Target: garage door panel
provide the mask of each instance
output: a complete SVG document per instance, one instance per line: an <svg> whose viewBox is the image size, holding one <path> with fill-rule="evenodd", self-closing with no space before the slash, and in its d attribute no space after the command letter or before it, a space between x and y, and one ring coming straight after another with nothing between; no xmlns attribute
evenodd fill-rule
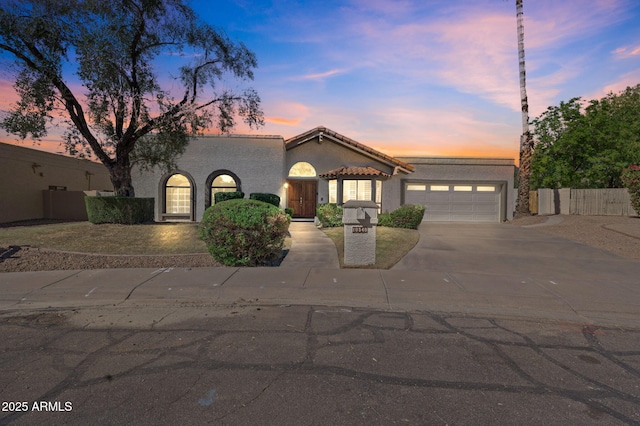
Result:
<svg viewBox="0 0 640 426"><path fill-rule="evenodd" d="M426 201L429 202L434 203L432 202L439 203L439 202L446 203L450 203L452 200L452 194L447 192L426 192Z"/></svg>
<svg viewBox="0 0 640 426"><path fill-rule="evenodd" d="M475 200L472 193L466 193L462 194L458 193L454 193L452 197L452 201L455 203L462 203L467 202L471 203Z"/></svg>
<svg viewBox="0 0 640 426"><path fill-rule="evenodd" d="M405 184L405 204L420 204L425 205L426 209L423 221L447 221L500 222L500 196L501 184L492 184L470 183L466 182L436 183L423 182L419 185L410 183L412 190L406 190L407 186Z"/></svg>
<svg viewBox="0 0 640 426"><path fill-rule="evenodd" d="M475 194L474 197L474 201L481 203L495 203L497 194Z"/></svg>
<svg viewBox="0 0 640 426"><path fill-rule="evenodd" d="M455 212L454 211L451 215L451 219L448 221L474 221L474 215L471 213L466 214Z"/></svg>
<svg viewBox="0 0 640 426"><path fill-rule="evenodd" d="M496 213L498 213L498 207L496 206L476 206L475 212L479 214L483 214L488 215L486 214L492 215L495 217Z"/></svg>
<svg viewBox="0 0 640 426"><path fill-rule="evenodd" d="M449 204L441 204L429 203L428 205L428 209L429 211L440 212L447 212L447 213L451 211L451 205Z"/></svg>
<svg viewBox="0 0 640 426"><path fill-rule="evenodd" d="M474 210L474 205L472 204L452 204L450 207L450 211L453 213L471 212L471 214Z"/></svg>

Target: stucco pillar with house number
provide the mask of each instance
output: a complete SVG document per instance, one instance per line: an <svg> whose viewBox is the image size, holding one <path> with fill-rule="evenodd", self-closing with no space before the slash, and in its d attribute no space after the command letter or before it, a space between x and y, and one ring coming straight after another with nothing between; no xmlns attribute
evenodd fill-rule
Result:
<svg viewBox="0 0 640 426"><path fill-rule="evenodd" d="M362 266L375 264L376 260L376 229L378 221L378 207L376 203L372 201L351 200L346 202L343 206L344 250L344 266Z"/></svg>

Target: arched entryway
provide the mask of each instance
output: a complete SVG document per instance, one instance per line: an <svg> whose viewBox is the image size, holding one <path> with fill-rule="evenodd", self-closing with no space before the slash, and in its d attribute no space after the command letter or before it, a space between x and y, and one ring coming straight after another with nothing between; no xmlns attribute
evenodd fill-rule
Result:
<svg viewBox="0 0 640 426"><path fill-rule="evenodd" d="M298 162L291 167L288 174L287 187L287 207L294 209L293 218L314 218L316 214L317 190L317 174L315 168L309 162Z"/></svg>

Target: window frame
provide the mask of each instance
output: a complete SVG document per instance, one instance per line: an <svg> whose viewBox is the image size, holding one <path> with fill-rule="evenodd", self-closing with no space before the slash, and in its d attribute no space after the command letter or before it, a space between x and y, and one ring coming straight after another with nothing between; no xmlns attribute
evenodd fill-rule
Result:
<svg viewBox="0 0 640 426"><path fill-rule="evenodd" d="M343 205L347 200L345 200L345 181L370 182L370 197L364 201L374 201L378 206L379 213L382 211L382 193L383 179L370 178L364 178L356 176L346 176L344 177L339 177L336 179L330 179L328 182L328 199L330 203L333 202L339 205ZM359 188L359 182L356 186L356 199L358 199ZM335 195L333 192L335 189Z"/></svg>
<svg viewBox="0 0 640 426"><path fill-rule="evenodd" d="M195 221L196 201L196 194L197 190L195 182L190 174L183 170L175 170L164 175L160 182L158 191L159 195L159 203L158 207L159 211L160 221L169 221L173 220L180 221ZM186 178L189 184L189 198L188 202L189 208L189 212L175 213L171 213L167 212L167 187L168 189L167 183L174 175L181 175ZM187 188L186 186L181 188Z"/></svg>
<svg viewBox="0 0 640 426"><path fill-rule="evenodd" d="M242 192L241 181L237 174L229 170L225 169L220 169L211 173L207 178L206 182L206 186L207 190L205 194L205 206L208 207L212 206L215 202L213 188L213 181L218 177L224 175L228 175L234 180L236 184L235 191ZM228 192L233 192L231 191L225 191Z"/></svg>
<svg viewBox="0 0 640 426"><path fill-rule="evenodd" d="M291 166L288 171L288 179L306 179L317 178L317 171L315 167L310 162L304 161L298 161ZM313 174L304 174L306 175L298 174L294 174L290 173L299 165L302 167L309 167L313 172Z"/></svg>

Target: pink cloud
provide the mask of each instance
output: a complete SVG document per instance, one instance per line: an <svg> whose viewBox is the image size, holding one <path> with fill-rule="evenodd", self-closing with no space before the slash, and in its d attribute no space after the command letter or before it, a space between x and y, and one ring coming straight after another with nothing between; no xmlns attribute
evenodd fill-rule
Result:
<svg viewBox="0 0 640 426"><path fill-rule="evenodd" d="M415 155L420 155L499 156L513 158L517 154L519 129L501 122L491 122L478 117L474 112L461 109L453 110L427 109L420 110L408 109L394 109L386 112L386 117L390 122L405 123L402 127L387 132L383 129L377 133L384 138L378 138L370 143L380 149L393 155L405 155L410 152Z"/></svg>
<svg viewBox="0 0 640 426"><path fill-rule="evenodd" d="M309 80L322 81L329 77L345 73L347 71L344 69L334 69L325 72L305 75L298 77L294 77L295 80Z"/></svg>
<svg viewBox="0 0 640 426"><path fill-rule="evenodd" d="M599 99L605 96L610 93L618 93L625 90L628 87L632 87L640 84L640 69L638 69L627 73L623 75L616 81L605 85L600 89L593 92L589 94L585 94L583 97L586 99Z"/></svg>
<svg viewBox="0 0 640 426"><path fill-rule="evenodd" d="M327 105L311 108L311 119L302 122L295 128L288 128L283 135L287 138L303 132L319 125L323 125L371 147L391 155L443 155L517 158L519 135L521 131L517 124L511 125L487 120L477 116L477 112L461 107L454 110L446 110L434 108L417 108L389 105L383 105L363 112L366 120L338 107Z"/></svg>
<svg viewBox="0 0 640 426"><path fill-rule="evenodd" d="M366 66L383 68L429 84L444 84L464 93L474 94L515 111L520 111L516 13L513 2L478 1L461 6L456 4L437 9L440 15L418 13L402 4L394 10L396 14L405 13L404 19L388 19L374 20L367 16L351 18L349 29L363 47L356 58L343 58ZM549 61L555 61L551 51L624 19L624 3L619 0L583 0L568 2L542 0L533 7L525 7L525 43L528 77L543 67L548 69ZM546 106L551 104L560 87L581 73L584 69L580 63L586 60L586 55L569 61L565 58L551 64L558 70L550 74L545 72L544 78L529 80L536 91L540 104ZM380 1L381 7L392 7L390 1Z"/></svg>
<svg viewBox="0 0 640 426"><path fill-rule="evenodd" d="M13 135L9 135L0 129L0 143L4 143L52 153L68 155L60 144L60 139L52 138L51 137L38 141L27 140L23 141L17 140Z"/></svg>
<svg viewBox="0 0 640 426"><path fill-rule="evenodd" d="M386 16L391 15L403 15L412 12L415 8L414 3L406 0L355 0L351 3L361 11L368 12L373 11L381 13Z"/></svg>
<svg viewBox="0 0 640 426"><path fill-rule="evenodd" d="M634 57L640 55L640 46L628 47L630 46L624 46L626 47L621 47L617 49L615 49L613 53L616 58L621 59L626 59Z"/></svg>
<svg viewBox="0 0 640 426"><path fill-rule="evenodd" d="M279 117L266 117L265 120L266 122L276 124L278 125L295 126L300 123L301 119L291 119Z"/></svg>

